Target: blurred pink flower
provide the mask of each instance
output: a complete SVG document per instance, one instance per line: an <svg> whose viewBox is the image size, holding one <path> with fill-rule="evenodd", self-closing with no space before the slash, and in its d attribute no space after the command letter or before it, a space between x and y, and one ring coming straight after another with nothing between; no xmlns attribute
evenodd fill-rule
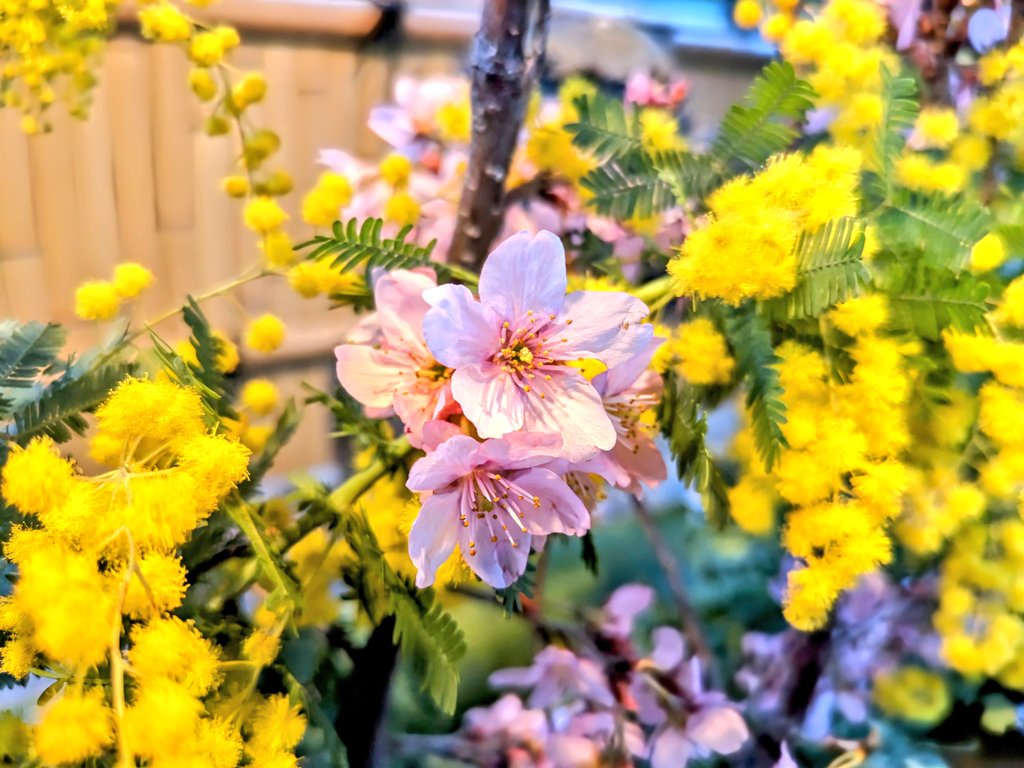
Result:
<svg viewBox="0 0 1024 768"><path fill-rule="evenodd" d="M580 657L569 650L555 646L548 646L538 653L532 665L528 667L502 669L492 673L488 680L489 684L497 688L532 689L526 702L530 708L549 709L579 698L598 705L608 707L614 706L615 701L603 671L595 662Z"/></svg>
<svg viewBox="0 0 1024 768"><path fill-rule="evenodd" d="M652 78L648 73L636 72L630 76L626 83L624 98L624 102L644 106L652 106L674 108L684 100L688 91L688 85L684 79L672 79L668 84L664 84Z"/></svg>
<svg viewBox="0 0 1024 768"><path fill-rule="evenodd" d="M616 430L616 442L613 447L574 467L575 470L596 473L614 485L637 495L642 492L642 483L652 487L666 479L667 471L663 456L641 421L643 413L658 403L662 384L660 376L649 368L651 356L664 339L650 338L649 326L636 326L635 331L643 331L648 343L622 363L596 376L592 381Z"/></svg>
<svg viewBox="0 0 1024 768"><path fill-rule="evenodd" d="M625 293L579 291L566 296L566 269L563 245L556 236L544 230L532 238L523 232L503 242L490 254L481 271L478 302L464 285L443 285L425 292L424 298L432 307L424 319L424 337L435 358L453 370L452 393L482 437L499 437L521 429L562 435L561 457L579 462L614 446L618 437L597 390L568 362L596 358L611 367L620 364L648 345L653 330L628 330L648 315L646 304Z"/></svg>
<svg viewBox="0 0 1024 768"><path fill-rule="evenodd" d="M488 584L503 589L524 573L533 535L556 533L580 535L589 528L589 516L582 503L549 465L560 448L558 435L521 432L482 442L465 435L453 435L413 465L406 485L413 491L432 493L426 497L409 534L409 554L418 571L416 585L423 587L432 585L437 569L458 545L469 567Z"/></svg>
<svg viewBox="0 0 1024 768"><path fill-rule="evenodd" d="M715 753L726 755L739 751L749 737L749 731L743 718L722 692L703 690L700 660L696 657L686 658L685 642L678 631L669 627L660 627L652 634L654 646L650 657L640 664L631 688L638 707L637 713L641 723L657 726L649 741L651 768L681 768L692 758L703 758Z"/></svg>
<svg viewBox="0 0 1024 768"><path fill-rule="evenodd" d="M444 77L433 77L422 80L404 76L396 80L394 91L395 104L373 107L369 117L369 127L382 139L396 149L403 150L413 149L418 138L437 134L436 115L442 106L468 100L469 84L464 78Z"/></svg>
<svg viewBox="0 0 1024 768"><path fill-rule="evenodd" d="M628 639L632 634L636 617L648 609L654 601L654 590L650 587L640 584L625 584L614 591L609 597L602 610L600 626L601 632L606 636L623 640Z"/></svg>
<svg viewBox="0 0 1024 768"><path fill-rule="evenodd" d="M414 446L421 447L422 427L429 420L439 418L458 409L452 399L448 371L433 359L423 339L422 320L429 308L422 298L422 292L437 285L434 276L428 270L416 271L397 270L380 276L373 287L377 310L357 324L348 335L347 342L335 348L338 380L348 393L366 407L368 416L380 418L396 413L404 424L406 433Z"/></svg>

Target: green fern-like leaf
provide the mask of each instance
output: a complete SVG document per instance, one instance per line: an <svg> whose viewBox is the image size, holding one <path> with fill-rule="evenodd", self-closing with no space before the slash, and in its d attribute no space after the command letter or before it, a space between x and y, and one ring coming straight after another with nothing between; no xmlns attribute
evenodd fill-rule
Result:
<svg viewBox="0 0 1024 768"><path fill-rule="evenodd" d="M197 370L191 365L187 363L151 328L149 332L152 345L152 351L165 374L181 385L196 390L200 397L204 413L204 419L210 427L217 427L220 423L219 415L226 406L221 405L222 395L207 384L198 374Z"/></svg>
<svg viewBox="0 0 1024 768"><path fill-rule="evenodd" d="M902 271L894 268L889 272L882 287L887 294L890 311L890 323L893 328L910 331L926 339L939 340L942 330L950 328L964 332L991 332L986 316L989 307L987 302L988 286L967 274L956 276L941 270Z"/></svg>
<svg viewBox="0 0 1024 768"><path fill-rule="evenodd" d="M669 184L661 178L650 157L641 153L635 153L619 160L611 160L587 173L580 181L593 195L589 203L598 213L621 219L629 219L635 216L645 218L674 205L675 197Z"/></svg>
<svg viewBox="0 0 1024 768"><path fill-rule="evenodd" d="M918 109L916 86L912 78L894 76L886 67L882 65L882 115L866 154L867 165L875 174L875 190L879 198L884 201L891 198L895 186L894 171L896 160L903 150L906 133L916 120Z"/></svg>
<svg viewBox="0 0 1024 768"><path fill-rule="evenodd" d="M567 124L565 128L572 136L573 144L603 159L619 157L640 151L641 147L639 115L635 110L628 113L622 101L608 98L600 94L589 96L582 96L573 101L580 119L576 122Z"/></svg>
<svg viewBox="0 0 1024 768"><path fill-rule="evenodd" d="M456 663L466 649L463 635L453 619L435 602L432 590L419 590L404 577L393 570L386 560L364 515L356 509L339 510L339 521L347 542L357 557L347 575L371 620L378 624L387 614L395 617L395 640L422 680L422 686L431 696L440 709L449 714L454 711L459 678Z"/></svg>
<svg viewBox="0 0 1024 768"><path fill-rule="evenodd" d="M389 585L388 599L391 613L395 616L394 640L399 643L405 657L422 680L422 685L442 711L451 714L456 708L459 677L456 661L464 654L466 647L462 632L451 616L435 603L433 590L419 590L389 569L388 577Z"/></svg>
<svg viewBox="0 0 1024 768"><path fill-rule="evenodd" d="M711 155L700 155L685 151L667 151L654 154L652 164L657 169L660 180L668 185L673 196L678 200L694 200L702 203L724 180L724 168L720 159Z"/></svg>
<svg viewBox="0 0 1024 768"><path fill-rule="evenodd" d="M114 363L79 374L72 371L45 390L39 398L25 405L14 413L15 437L18 443L25 444L34 437L45 435L57 442L66 442L73 434L84 435L88 425L83 414L91 411L106 399L109 394L133 369L130 364Z"/></svg>
<svg viewBox="0 0 1024 768"><path fill-rule="evenodd" d="M31 322L26 324L5 323L0 330L0 389L33 387L38 377L55 363L66 340L66 330L60 325Z"/></svg>
<svg viewBox="0 0 1024 768"><path fill-rule="evenodd" d="M706 443L707 425L706 414L701 412L696 395L670 372L666 376L663 396L658 408L657 416L661 431L668 441L671 452L676 461L678 475L689 486L700 493L706 518L711 524L720 529L725 527L729 519L729 504L725 479L720 469L708 450Z"/></svg>
<svg viewBox="0 0 1024 768"><path fill-rule="evenodd" d="M790 319L816 317L832 305L857 295L861 287L870 277L861 259L864 245L863 229L855 219L844 218L829 223L813 233L802 235L797 247L798 271L798 283L789 294L765 303L764 307L769 316Z"/></svg>
<svg viewBox="0 0 1024 768"><path fill-rule="evenodd" d="M788 149L799 135L793 123L800 121L813 105L814 92L809 84L798 78L792 66L785 62L771 62L756 79L748 91L743 104L731 107L723 120L711 149L711 154L727 162L740 164L750 170L758 170L770 156Z"/></svg>
<svg viewBox="0 0 1024 768"><path fill-rule="evenodd" d="M250 463L249 470L249 477L239 485L237 490L243 497L248 493L258 487L263 478L270 469L280 451L294 435L300 423L301 414L294 401L289 399L261 451Z"/></svg>
<svg viewBox="0 0 1024 768"><path fill-rule="evenodd" d="M188 296L186 303L182 308L182 318L191 331L189 342L195 351L198 366L190 366L195 374L195 378L210 391L217 393L218 397L214 403L220 415L234 418L238 417L228 403L229 387L227 378L220 370L218 360L224 351L224 342L214 334L213 330L199 305L192 296Z"/></svg>
<svg viewBox="0 0 1024 768"><path fill-rule="evenodd" d="M958 272L966 266L973 246L990 228L991 216L987 209L974 201L935 193L927 194L899 189L892 191L889 202L880 210L878 222L884 240L890 248L896 249L902 246L912 252L921 254L921 262L928 266L947 269Z"/></svg>
<svg viewBox="0 0 1024 768"><path fill-rule="evenodd" d="M736 358L738 371L745 381L747 390L746 404L749 412L756 446L767 470L771 470L779 458L781 450L787 443L781 427L785 422L786 407L781 398L784 393L780 383L778 371L775 366L779 361L772 346L770 330L764 318L750 306L734 313L726 319L726 333Z"/></svg>
<svg viewBox="0 0 1024 768"><path fill-rule="evenodd" d="M346 224L335 222L331 236L319 236L296 247L296 250L314 247L308 257L312 259L330 259L332 267L346 272L360 266L377 267L388 269L406 269L421 266L439 266L429 259L435 244L434 240L424 248L406 240L413 227L407 226L400 230L394 238L382 238L383 219L366 219L360 224L358 220L353 218Z"/></svg>

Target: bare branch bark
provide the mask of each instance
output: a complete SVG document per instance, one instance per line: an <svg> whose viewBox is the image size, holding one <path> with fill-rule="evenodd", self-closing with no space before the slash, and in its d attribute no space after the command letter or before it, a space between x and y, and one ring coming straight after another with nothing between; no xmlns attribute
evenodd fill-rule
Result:
<svg viewBox="0 0 1024 768"><path fill-rule="evenodd" d="M532 91L537 80L544 56L549 15L549 0L485 0L481 26L475 38L472 59L472 134L466 178L459 206L458 219L448 261L479 269L500 227L505 209L505 185L510 163Z"/></svg>

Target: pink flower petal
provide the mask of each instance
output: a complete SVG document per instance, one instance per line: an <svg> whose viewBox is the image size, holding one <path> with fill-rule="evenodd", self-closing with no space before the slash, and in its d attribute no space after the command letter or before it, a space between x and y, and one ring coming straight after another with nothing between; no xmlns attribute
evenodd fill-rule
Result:
<svg viewBox="0 0 1024 768"><path fill-rule="evenodd" d="M597 358L610 367L618 365L645 347L653 332L653 326L639 326L650 312L642 301L622 292L577 291L566 296L564 317L572 322L571 331L565 333L567 342L557 348L559 359ZM632 325L651 330L635 330L630 334L625 333Z"/></svg>
<svg viewBox="0 0 1024 768"><path fill-rule="evenodd" d="M374 288L374 297L382 331L390 345L426 356L427 352L422 333L423 320L430 307L422 297L425 291L436 286L436 280L431 276L407 270L397 270L380 278Z"/></svg>
<svg viewBox="0 0 1024 768"><path fill-rule="evenodd" d="M416 461L410 471L406 485L410 490L419 491L443 489L469 474L475 468L481 464L483 459L480 455L480 443L471 437L459 434L451 437L430 453Z"/></svg>
<svg viewBox="0 0 1024 768"><path fill-rule="evenodd" d="M651 768L685 768L692 754L693 746L681 730L674 728L667 728L655 735L650 760Z"/></svg>
<svg viewBox="0 0 1024 768"><path fill-rule="evenodd" d="M457 533L462 526L459 520L459 502L461 493L458 489L435 494L425 499L418 515L411 528L409 535L409 556L417 568L417 587L424 588L433 584L437 570L451 554L456 543Z"/></svg>
<svg viewBox="0 0 1024 768"><path fill-rule="evenodd" d="M697 745L721 754L732 754L740 749L749 737L749 731L743 717L731 707L723 706L700 710L687 720L687 734Z"/></svg>
<svg viewBox="0 0 1024 768"><path fill-rule="evenodd" d="M522 398L524 408L522 423L523 428L529 431L561 434L563 443L560 455L571 462L585 461L600 451L609 449L616 443L616 433L599 395L593 386L576 369L567 368L552 372L552 380L541 383L538 377L533 391Z"/></svg>
<svg viewBox="0 0 1024 768"><path fill-rule="evenodd" d="M522 428L524 424L525 395L513 378L489 360L478 364L469 364L455 369L451 382L453 397L458 402L467 418L473 423L482 438L498 438Z"/></svg>
<svg viewBox="0 0 1024 768"><path fill-rule="evenodd" d="M429 289L423 293L423 298L432 308L427 312L423 322L423 332L428 347L436 360L451 368L483 362L490 359L499 349L499 323L492 318L466 287L461 285L448 284Z"/></svg>
<svg viewBox="0 0 1024 768"><path fill-rule="evenodd" d="M499 522L486 517L485 520L473 519L469 527L458 526L458 542L466 563L483 581L496 588L505 588L517 580L525 571L531 547L531 536L513 525L508 525L506 531L500 528ZM498 541L491 541L492 535Z"/></svg>
<svg viewBox="0 0 1024 768"><path fill-rule="evenodd" d="M338 379L344 389L353 397L365 406L379 408L388 408L393 405L394 393L403 386L414 373L405 361L398 360L386 353L367 346L345 344L335 348L337 362L336 371Z"/></svg>
<svg viewBox="0 0 1024 768"><path fill-rule="evenodd" d="M632 327L631 331L640 335L646 340L642 345L640 339L631 339L627 343L638 347L635 353L609 369L606 373L605 396L612 396L623 392L630 388L641 376L649 370L649 365L655 351L666 340L659 337L652 337L653 327L647 324ZM652 388L660 389L660 378L650 384Z"/></svg>
<svg viewBox="0 0 1024 768"><path fill-rule="evenodd" d="M539 499L540 507L529 509L522 522L532 534L562 533L575 536L582 535L590 528L589 514L579 497L574 494L561 477L544 468L534 468L517 473L511 478L514 483L531 495Z"/></svg>
<svg viewBox="0 0 1024 768"><path fill-rule="evenodd" d="M486 440L482 449L489 463L506 470L524 469L548 463L559 454L562 441L560 435L531 432L511 432L499 440Z"/></svg>
<svg viewBox="0 0 1024 768"><path fill-rule="evenodd" d="M651 655L651 661L660 669L667 672L672 670L682 663L685 651L685 642L680 632L672 627L658 627L652 632L653 649Z"/></svg>
<svg viewBox="0 0 1024 768"><path fill-rule="evenodd" d="M526 232L521 232L503 241L487 258L481 272L479 288L481 303L493 309L501 319L514 322L525 317L528 310L540 315L560 313L564 304L567 281L564 248L559 238L550 232L542 230L532 237Z"/></svg>

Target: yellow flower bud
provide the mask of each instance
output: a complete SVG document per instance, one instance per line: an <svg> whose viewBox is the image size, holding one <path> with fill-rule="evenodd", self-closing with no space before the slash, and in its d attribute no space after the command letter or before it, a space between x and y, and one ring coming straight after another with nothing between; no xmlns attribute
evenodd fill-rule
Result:
<svg viewBox="0 0 1024 768"><path fill-rule="evenodd" d="M112 319L117 315L120 305L120 298L114 284L108 281L88 281L77 288L75 297L76 301L75 311L77 316L85 320L103 321Z"/></svg>
<svg viewBox="0 0 1024 768"><path fill-rule="evenodd" d="M1002 240L997 234L989 233L976 243L972 249L970 256L970 267L972 271L977 273L990 271L1002 265L1007 256L1005 245Z"/></svg>
<svg viewBox="0 0 1024 768"><path fill-rule="evenodd" d="M294 187L294 181L290 174L283 170L276 170L271 174L263 185L268 195L275 196L280 196L288 194Z"/></svg>
<svg viewBox="0 0 1024 768"><path fill-rule="evenodd" d="M280 138L272 131L264 129L258 131L244 141L243 153L246 164L249 168L256 168L280 147Z"/></svg>
<svg viewBox="0 0 1024 768"><path fill-rule="evenodd" d="M115 290L120 298L127 299L136 297L152 283L154 278L152 272L140 264L132 262L125 262L115 266L113 283Z"/></svg>
<svg viewBox="0 0 1024 768"><path fill-rule="evenodd" d="M204 126L204 130L207 135L213 137L227 134L230 129L230 125L225 118L215 115L208 117Z"/></svg>
<svg viewBox="0 0 1024 768"><path fill-rule="evenodd" d="M386 202L384 210L384 218L401 226L413 225L420 217L420 207L417 201L407 192L397 192Z"/></svg>
<svg viewBox="0 0 1024 768"><path fill-rule="evenodd" d="M301 255L293 250L291 238L283 230L277 230L266 234L260 246L269 267L279 269L292 265Z"/></svg>
<svg viewBox="0 0 1024 768"><path fill-rule="evenodd" d="M735 24L742 29L755 29L761 20L763 15L763 11L760 3L755 0L738 0L735 5L733 11L733 19Z"/></svg>
<svg viewBox="0 0 1024 768"><path fill-rule="evenodd" d="M231 197L240 198L246 196L249 192L250 187L248 177L239 175L226 176L222 181L222 188L225 193Z"/></svg>
<svg viewBox="0 0 1024 768"><path fill-rule="evenodd" d="M270 353L279 348L283 342L285 335L285 324L273 314L267 313L250 322L247 328L245 340L247 346L256 352Z"/></svg>
<svg viewBox="0 0 1024 768"><path fill-rule="evenodd" d="M244 213L245 225L257 233L268 233L279 228L288 218L287 214L283 211L277 202L267 196L263 196L252 199L246 206Z"/></svg>
<svg viewBox="0 0 1024 768"><path fill-rule="evenodd" d="M217 95L217 86L210 72L204 69L192 69L189 74L189 85L194 94L202 101L208 101Z"/></svg>
<svg viewBox="0 0 1024 768"><path fill-rule="evenodd" d="M214 28L213 32L220 40L222 47L225 52L237 47L240 43L240 39L239 34L235 28L229 26L221 25Z"/></svg>
<svg viewBox="0 0 1024 768"><path fill-rule="evenodd" d="M232 102L235 108L240 111L255 103L259 103L264 98L266 91L266 81L263 75L259 73L249 73L235 86L232 92Z"/></svg>
<svg viewBox="0 0 1024 768"><path fill-rule="evenodd" d="M206 32L196 35L191 42L189 52L190 58L197 64L204 67L214 66L222 61L224 53L223 43L219 35L213 32Z"/></svg>
<svg viewBox="0 0 1024 768"><path fill-rule="evenodd" d="M276 386L268 378L252 379L244 385L241 394L242 403L251 411L258 416L268 416L276 407L279 399L279 394Z"/></svg>
<svg viewBox="0 0 1024 768"><path fill-rule="evenodd" d="M138 16L143 37L161 42L171 42L188 40L192 33L192 24L188 17L172 4L166 0L162 0L139 10Z"/></svg>
<svg viewBox="0 0 1024 768"><path fill-rule="evenodd" d="M393 187L404 186L408 181L411 174L412 166L410 160L405 156L398 153L390 153L381 162L379 167L382 179L387 183Z"/></svg>

